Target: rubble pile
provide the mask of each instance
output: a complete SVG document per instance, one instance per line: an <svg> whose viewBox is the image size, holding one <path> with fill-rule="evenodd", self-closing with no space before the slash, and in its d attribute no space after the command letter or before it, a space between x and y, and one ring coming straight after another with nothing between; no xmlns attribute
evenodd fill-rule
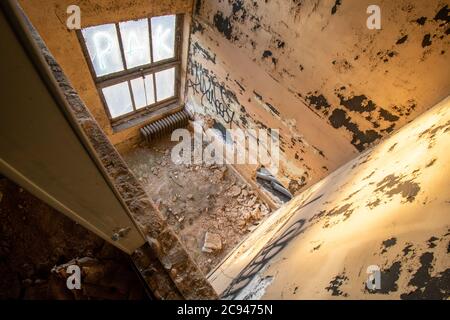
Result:
<svg viewBox="0 0 450 320"><path fill-rule="evenodd" d="M171 157L171 148L174 143L164 139L155 143L152 147L144 146L135 149L124 155L125 160L154 202L169 224L179 236L192 257L206 274L213 268L242 240L245 235L254 230L271 211L254 190L240 179L227 165L215 164L198 164L193 162L189 164L181 164L173 163Z"/></svg>

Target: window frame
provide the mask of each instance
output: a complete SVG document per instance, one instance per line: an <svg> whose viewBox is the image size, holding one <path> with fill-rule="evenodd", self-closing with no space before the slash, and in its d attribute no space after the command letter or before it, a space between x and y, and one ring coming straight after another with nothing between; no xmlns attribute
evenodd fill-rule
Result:
<svg viewBox="0 0 450 320"><path fill-rule="evenodd" d="M180 100L181 80L180 78L182 61L181 60L181 51L183 35L183 14L173 14L175 19L174 57L154 62L153 59L153 48L151 19L154 17L146 17L105 24L114 24L116 29L118 39L122 62L124 69L120 71L101 76L97 76L87 48L86 41L82 33L82 29L78 29L76 33L82 49L83 53L106 113L113 129L129 121L142 117L149 116L156 111L166 107L178 107ZM126 61L119 23L131 21L141 20L146 18L148 21L151 63L126 69ZM133 111L127 113L113 118L111 115L109 108L102 90L103 88L117 84L123 82L127 82L129 87ZM137 109L135 103L130 81L134 79L152 74L155 101L153 104ZM175 68L174 91L174 96L157 102L157 95L155 73L171 68ZM83 27L86 28L98 26L103 24L88 26Z"/></svg>

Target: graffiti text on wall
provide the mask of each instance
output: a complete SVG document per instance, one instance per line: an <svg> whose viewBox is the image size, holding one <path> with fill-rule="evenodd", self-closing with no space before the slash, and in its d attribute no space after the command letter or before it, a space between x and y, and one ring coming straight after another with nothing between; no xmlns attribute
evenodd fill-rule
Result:
<svg viewBox="0 0 450 320"><path fill-rule="evenodd" d="M220 115L227 124L232 123L235 113L231 108L231 104L237 103L237 98L232 92L226 89L223 83L219 83L215 75L203 67L200 63L191 60L189 63L189 69L190 77L187 83L188 87L192 88L195 94L201 94L201 105L206 106L206 102L211 106L213 106L216 114Z"/></svg>
<svg viewBox="0 0 450 320"><path fill-rule="evenodd" d="M239 274L230 284L228 288L224 292L222 298L225 299L231 299L236 298L240 291L248 285L251 281L275 255L282 251L290 242L306 230L309 226L305 226L306 220L302 218L297 220L277 238L268 243L260 252ZM309 201L309 197L305 199L303 204L298 207L294 212L297 212L305 207L318 200L324 195L321 194Z"/></svg>

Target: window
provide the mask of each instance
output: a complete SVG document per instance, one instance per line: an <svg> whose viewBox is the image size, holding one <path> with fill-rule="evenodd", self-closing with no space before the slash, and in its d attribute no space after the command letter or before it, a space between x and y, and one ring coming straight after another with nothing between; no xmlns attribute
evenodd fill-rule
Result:
<svg viewBox="0 0 450 320"><path fill-rule="evenodd" d="M178 76L180 65L179 44L181 37L181 17L176 15L169 15L95 26L84 28L78 34L90 68L112 124L118 124L178 102L178 93L179 85Z"/></svg>

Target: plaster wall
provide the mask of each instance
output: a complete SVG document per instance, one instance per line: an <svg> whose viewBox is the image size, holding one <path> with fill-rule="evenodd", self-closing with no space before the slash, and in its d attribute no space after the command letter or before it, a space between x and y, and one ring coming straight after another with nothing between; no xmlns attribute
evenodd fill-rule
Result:
<svg viewBox="0 0 450 320"><path fill-rule="evenodd" d="M381 11L381 30L369 30L365 24L369 15L366 11L373 1L362 0L274 0L258 1L228 0L224 1L198 0L194 6L194 18L191 34L188 81L187 106L199 116L209 116L228 128L278 128L281 134L281 164L278 179L295 194L303 190L406 124L448 95L450 91L449 26L449 2L440 0L424 1L417 0L377 1ZM247 179L253 179L255 166L236 166Z"/></svg>
<svg viewBox="0 0 450 320"><path fill-rule="evenodd" d="M450 195L448 184L450 173L449 158L450 138L450 97L447 98L375 147L366 151L302 193L277 211L240 244L209 278L217 292L228 298L240 299L448 299L450 291L448 287L450 274ZM369 266L377 266L381 276L381 287L376 290L366 288Z"/></svg>

